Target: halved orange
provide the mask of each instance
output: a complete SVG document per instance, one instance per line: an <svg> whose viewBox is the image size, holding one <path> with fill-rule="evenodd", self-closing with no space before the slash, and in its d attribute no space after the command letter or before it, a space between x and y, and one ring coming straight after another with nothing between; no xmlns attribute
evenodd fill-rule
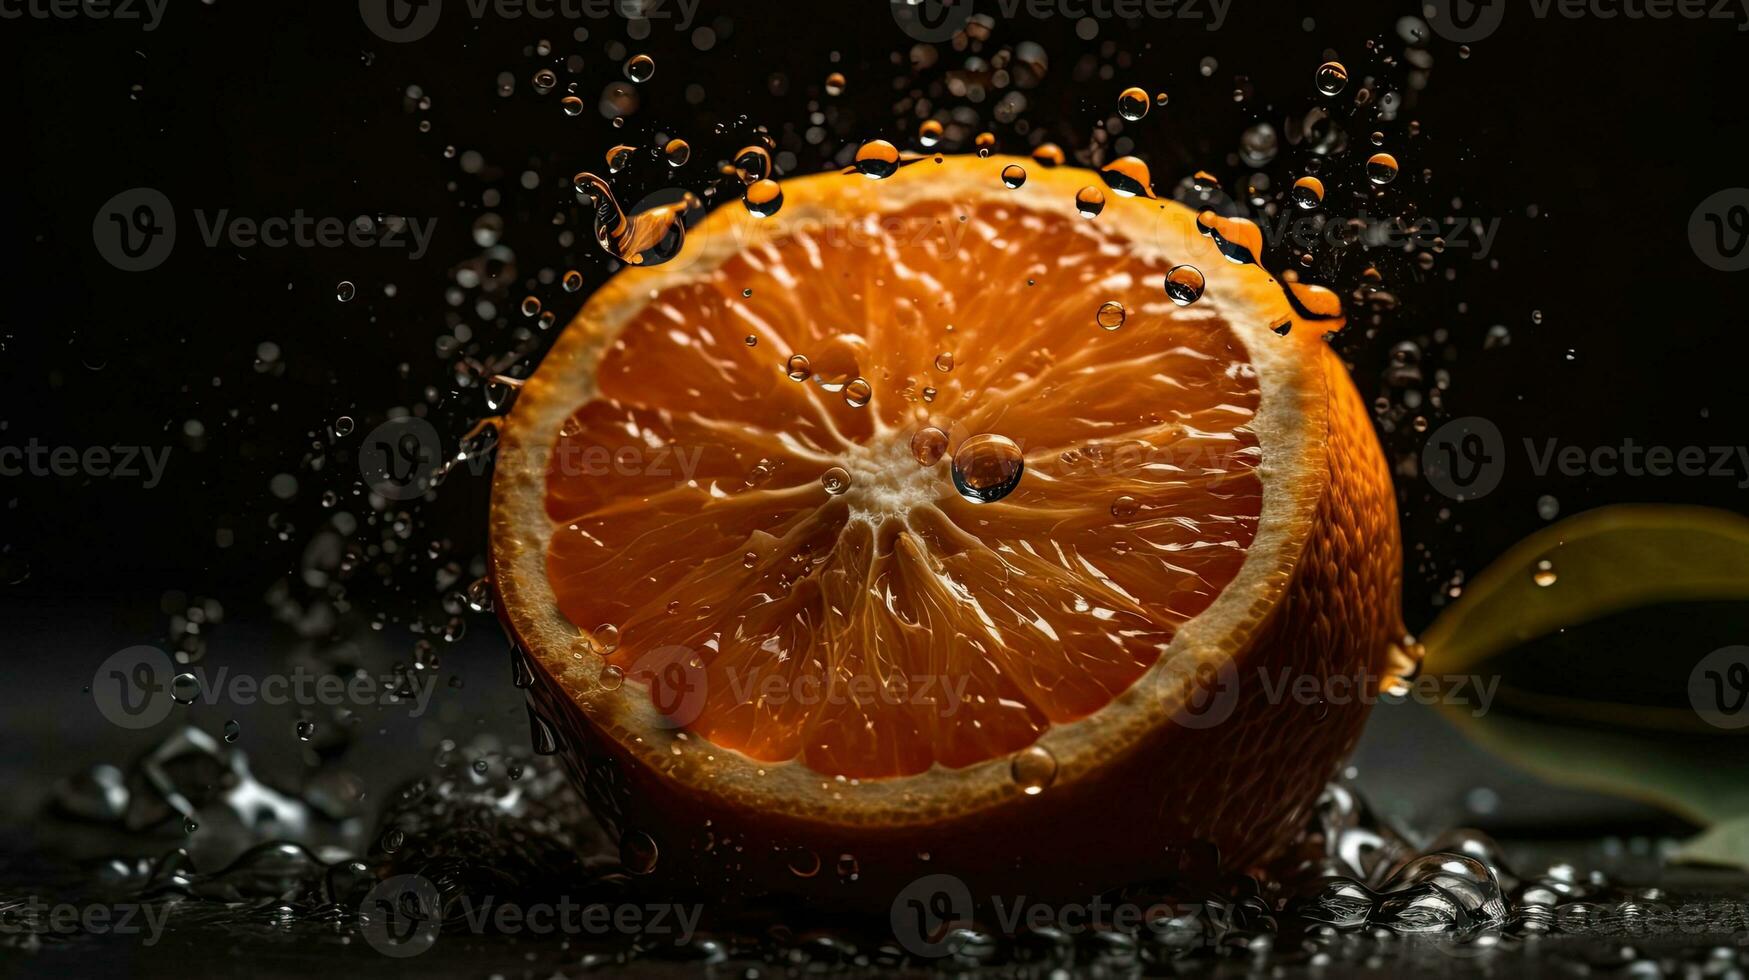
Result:
<svg viewBox="0 0 1749 980"><path fill-rule="evenodd" d="M915 161L883 181L837 172L783 181L783 208L767 219L730 204L704 218L674 262L620 272L594 295L524 387L503 427L492 504L492 565L503 622L537 667L534 704L634 867L717 891L789 889L882 903L922 871L949 871L985 889L1083 893L1171 870L1177 844L1211 841L1231 867L1250 867L1284 848L1360 730L1367 699L1305 696L1305 682L1345 676L1376 688L1400 656L1400 550L1390 478L1362 403L1323 334L1338 324L1307 320L1261 267L1230 262L1181 205L1106 191L1098 174L1008 157L946 157ZM1167 277L1205 289L1186 307L1170 298ZM1086 187L1110 200L1091 220L1076 205Z"/></svg>

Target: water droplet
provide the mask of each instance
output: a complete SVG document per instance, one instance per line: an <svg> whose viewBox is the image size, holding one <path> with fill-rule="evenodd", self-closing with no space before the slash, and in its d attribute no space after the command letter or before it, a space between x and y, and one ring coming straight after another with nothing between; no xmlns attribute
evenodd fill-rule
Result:
<svg viewBox="0 0 1749 980"><path fill-rule="evenodd" d="M560 100L561 108L565 115L575 117L583 113L585 105L582 99L576 96L567 95Z"/></svg>
<svg viewBox="0 0 1749 980"><path fill-rule="evenodd" d="M1149 96L1144 89L1137 87L1131 87L1126 89L1120 94L1118 102L1119 114L1125 119L1131 121L1138 121L1147 115L1149 108Z"/></svg>
<svg viewBox="0 0 1749 980"><path fill-rule="evenodd" d="M647 55L639 54L628 60L624 66L624 72L627 78L636 83L648 82L653 76L655 69L654 59Z"/></svg>
<svg viewBox="0 0 1749 980"><path fill-rule="evenodd" d="M1139 503L1134 497L1127 495L1119 495L1110 506L1110 512L1114 518L1127 519L1135 516L1139 510Z"/></svg>
<svg viewBox="0 0 1749 980"><path fill-rule="evenodd" d="M1558 499L1551 495L1542 495L1538 500L1536 505L1539 517L1544 520L1553 520L1560 514L1560 505Z"/></svg>
<svg viewBox="0 0 1749 980"><path fill-rule="evenodd" d="M974 144L980 157L988 158L993 152L998 144L994 134L986 131L980 133L975 137Z"/></svg>
<svg viewBox="0 0 1749 980"><path fill-rule="evenodd" d="M241 727L239 722L233 719L225 721L223 728L223 737L226 742L230 743L234 743L239 739L241 732Z"/></svg>
<svg viewBox="0 0 1749 980"><path fill-rule="evenodd" d="M542 306L541 302L537 297L529 296L523 299L520 305L521 314L525 317L532 318L536 316L541 312Z"/></svg>
<svg viewBox="0 0 1749 980"><path fill-rule="evenodd" d="M1105 194L1098 188L1090 185L1082 188L1077 192L1075 203L1078 212L1083 218L1092 219L1098 216L1104 209L1106 202Z"/></svg>
<svg viewBox="0 0 1749 980"><path fill-rule="evenodd" d="M1107 185L1122 197L1152 197L1150 172L1146 163L1134 156L1125 156L1114 160L1099 170L1100 175Z"/></svg>
<svg viewBox="0 0 1749 980"><path fill-rule="evenodd" d="M789 857L787 865L792 874L801 878L809 878L817 874L821 866L821 861L817 854L808 849L800 849Z"/></svg>
<svg viewBox="0 0 1749 980"><path fill-rule="evenodd" d="M855 156L855 167L862 174L872 179L885 179L897 172L900 162L900 152L889 142L877 139L866 142L858 150Z"/></svg>
<svg viewBox="0 0 1749 980"><path fill-rule="evenodd" d="M198 696L200 687L198 679L193 673L184 672L173 676L171 683L171 694L173 701L179 704L188 705L194 703Z"/></svg>
<svg viewBox="0 0 1749 980"><path fill-rule="evenodd" d="M937 389L927 385L922 391L922 396L925 402L933 402L937 395Z"/></svg>
<svg viewBox="0 0 1749 980"><path fill-rule="evenodd" d="M952 371L955 365L954 355L950 352L941 352L936 357L934 361L935 368L938 372L947 373Z"/></svg>
<svg viewBox="0 0 1749 980"><path fill-rule="evenodd" d="M690 145L682 139L676 138L669 141L664 148L664 156L669 165L674 168L682 167L689 161L691 150Z"/></svg>
<svg viewBox="0 0 1749 980"><path fill-rule="evenodd" d="M943 458L949 444L949 438L946 432L935 426L927 426L918 430L913 436L910 442L910 448L913 456L919 464L926 467L933 466Z"/></svg>
<svg viewBox="0 0 1749 980"><path fill-rule="evenodd" d="M300 719L295 726L295 732L298 738L303 741L308 741L312 739L316 732L317 728L316 724L313 720L305 719Z"/></svg>
<svg viewBox="0 0 1749 980"><path fill-rule="evenodd" d="M1196 267L1189 265L1179 265L1170 270L1165 279L1165 290L1173 302L1182 307L1190 305L1202 297L1205 286L1205 277Z"/></svg>
<svg viewBox="0 0 1749 980"><path fill-rule="evenodd" d="M1551 561L1547 559L1541 559L1536 563L1533 573L1533 581L1537 586L1546 588L1556 583L1558 576Z"/></svg>
<svg viewBox="0 0 1749 980"><path fill-rule="evenodd" d="M492 412L501 413L509 410L513 403L523 384L523 380L504 375L498 375L489 380L484 388L484 397L487 408Z"/></svg>
<svg viewBox="0 0 1749 980"><path fill-rule="evenodd" d="M923 121L919 126L918 135L919 144L927 148L933 148L939 144L943 136L943 123L932 119Z"/></svg>
<svg viewBox="0 0 1749 980"><path fill-rule="evenodd" d="M1315 177L1307 175L1300 178L1295 182L1291 193L1292 199L1296 205L1302 209L1308 210L1315 209L1323 202L1325 191L1322 181Z"/></svg>
<svg viewBox="0 0 1749 980"><path fill-rule="evenodd" d="M970 437L963 442L953 456L953 481L962 496L975 503L988 503L1001 500L1019 486L1024 470L1024 455L1016 443L1002 435L986 433Z"/></svg>
<svg viewBox="0 0 1749 980"><path fill-rule="evenodd" d="M1032 152L1031 157L1034 161L1047 168L1061 166L1066 162L1066 156L1061 147L1054 143L1047 142L1039 145Z"/></svg>
<svg viewBox="0 0 1749 980"><path fill-rule="evenodd" d="M865 379L857 378L849 382L843 389L843 398L850 407L857 408L865 407L872 398L872 387Z"/></svg>
<svg viewBox="0 0 1749 980"><path fill-rule="evenodd" d="M598 682L604 690L617 690L622 687L624 680L624 671L618 666L608 664L603 667L598 676Z"/></svg>
<svg viewBox="0 0 1749 980"><path fill-rule="evenodd" d="M1324 94L1330 96L1338 95L1346 87L1349 77L1346 67L1339 62L1331 61L1320 65L1315 74L1315 79L1318 90Z"/></svg>
<svg viewBox="0 0 1749 980"><path fill-rule="evenodd" d="M185 818L183 822L183 828L186 834L194 834L199 828L199 824L194 817L190 816Z"/></svg>
<svg viewBox="0 0 1749 980"><path fill-rule="evenodd" d="M1001 171L1001 181L1009 189L1018 189L1026 183L1027 175L1023 167L1015 164L1010 164Z"/></svg>
<svg viewBox="0 0 1749 980"><path fill-rule="evenodd" d="M1102 328L1109 331L1116 330L1124 325L1127 315L1125 308L1121 303L1114 301L1108 301L1101 304L1096 313L1096 323Z"/></svg>
<svg viewBox="0 0 1749 980"><path fill-rule="evenodd" d="M590 639L598 651L603 655L611 654L618 649L620 641L620 631L616 624L607 623L598 625L590 635Z"/></svg>
<svg viewBox="0 0 1749 980"><path fill-rule="evenodd" d="M640 831L628 830L622 837L620 843L620 858L622 864L628 872L637 875L647 875L655 869L659 858L659 851L656 842L648 835Z"/></svg>
<svg viewBox="0 0 1749 980"><path fill-rule="evenodd" d="M758 340L755 335L749 334L744 339L744 345L750 348L757 346Z"/></svg>
<svg viewBox="0 0 1749 980"><path fill-rule="evenodd" d="M842 73L834 72L827 76L825 83L825 89L828 95L833 96L838 96L842 94L846 85L846 81L845 77Z"/></svg>
<svg viewBox="0 0 1749 980"><path fill-rule="evenodd" d="M783 202L783 192L778 182L768 179L762 179L748 186L744 192L743 203L749 213L756 217L763 218L772 216L781 209Z"/></svg>
<svg viewBox="0 0 1749 980"><path fill-rule="evenodd" d="M821 474L821 485L828 494L836 496L844 493L850 488L850 475L847 470L839 466L832 466Z"/></svg>
<svg viewBox="0 0 1749 980"><path fill-rule="evenodd" d="M813 375L807 356L800 354L793 354L786 361L786 373L790 380L798 382L805 382Z"/></svg>
<svg viewBox="0 0 1749 980"><path fill-rule="evenodd" d="M1053 783L1058 771L1058 762L1049 750L1039 745L1033 745L1015 754L1011 762L1011 777L1026 795L1038 795Z"/></svg>
<svg viewBox="0 0 1749 980"><path fill-rule="evenodd" d="M1369 180L1376 186L1384 186L1390 184L1397 176L1399 172L1399 163L1393 155L1381 152L1371 156L1366 163L1366 173Z"/></svg>
<svg viewBox="0 0 1749 980"><path fill-rule="evenodd" d="M606 153L605 160L611 173L618 173L627 167L631 162L637 148L624 144L612 146Z"/></svg>
<svg viewBox="0 0 1749 980"><path fill-rule="evenodd" d="M742 147L736 154L734 162L737 177L743 184L750 185L772 176L773 164L770 152L763 146L753 144Z"/></svg>
<svg viewBox="0 0 1749 980"><path fill-rule="evenodd" d="M336 297L338 301L344 303L349 302L356 296L356 286L350 281L341 281L336 288Z"/></svg>
<svg viewBox="0 0 1749 980"><path fill-rule="evenodd" d="M333 430L336 437L343 438L350 435L355 430L355 422L353 418L344 415L336 418L333 424Z"/></svg>

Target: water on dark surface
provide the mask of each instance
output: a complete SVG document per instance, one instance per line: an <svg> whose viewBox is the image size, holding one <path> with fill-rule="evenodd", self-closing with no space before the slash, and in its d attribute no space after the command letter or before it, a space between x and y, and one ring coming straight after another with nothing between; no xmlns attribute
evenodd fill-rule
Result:
<svg viewBox="0 0 1749 980"><path fill-rule="evenodd" d="M486 739L464 747L444 744L428 772L401 788L369 833L350 833L311 794L281 794L254 780L241 750L184 728L125 771L103 767L65 782L45 820L86 828L119 849L129 836L168 821L232 821L197 849L173 848L154 858L112 858L70 863L43 856L12 857L0 873L0 961L21 974L127 973L307 975L329 971L547 977L609 968L653 975L701 972L739 976L831 970L939 971L1048 976L1061 969L1108 975L1361 975L1521 973L1740 976L1749 927L1743 875L1666 869L1661 884L1641 884L1537 856L1532 846L1516 857L1479 831L1455 831L1425 842L1373 814L1348 783L1331 784L1295 852L1259 877L1218 873L1213 854L1187 854L1180 881L1138 883L1089 903L1094 917L1004 929L999 912L937 937L924 951L887 921L851 921L785 905L719 907L671 902L625 867L553 760Z"/></svg>

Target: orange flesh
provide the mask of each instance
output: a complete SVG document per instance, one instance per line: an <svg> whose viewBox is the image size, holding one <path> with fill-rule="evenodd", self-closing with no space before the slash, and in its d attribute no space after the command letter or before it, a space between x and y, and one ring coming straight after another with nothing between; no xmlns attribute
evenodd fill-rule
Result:
<svg viewBox="0 0 1749 980"><path fill-rule="evenodd" d="M1092 223L1005 207L923 204L743 250L714 272L662 294L631 320L598 365L599 393L563 425L547 476L547 512L557 523L547 567L563 615L587 635L606 623L619 629L609 662L648 684L650 651L679 645L702 667L707 695L690 731L762 761L799 760L819 773L871 779L969 765L1026 747L1047 729L1097 712L1156 662L1179 625L1206 609L1241 567L1262 507L1258 442L1248 426L1260 402L1254 370L1210 302L1177 309L1162 290L1168 264L1140 259ZM968 436L989 431L1019 442L1027 465L1018 489L997 503L976 504L958 495L951 477L951 453ZM926 468L910 456L911 435L931 423L951 433L949 456ZM863 409L820 385L862 377L873 389ZM1128 311L1123 328L1107 332L1094 323L1100 303L1116 300ZM830 495L820 477L835 465L850 472L850 490ZM791 381L785 363L798 352L810 360L816 380ZM952 353L951 371L935 367L940 353Z"/></svg>

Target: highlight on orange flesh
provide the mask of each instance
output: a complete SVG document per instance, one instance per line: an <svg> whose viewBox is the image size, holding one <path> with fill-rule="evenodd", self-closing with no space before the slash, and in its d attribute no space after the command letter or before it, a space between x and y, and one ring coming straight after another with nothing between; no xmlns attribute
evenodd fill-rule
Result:
<svg viewBox="0 0 1749 980"><path fill-rule="evenodd" d="M783 180L783 209L763 220L733 205L706 216L671 263L622 271L591 299L523 389L503 429L492 511L493 575L506 628L534 665L533 707L604 821L634 845L634 867L715 891L800 890L877 906L917 873L918 855L981 886L1041 892L1109 887L1170 868L1174 845L1209 840L1237 867L1279 852L1358 733L1366 705L1283 703L1276 675L1383 677L1400 662L1399 548L1389 476L1359 398L1321 335L1339 323L1307 320L1262 268L1229 262L1180 205L1114 193L1092 221L1076 210L1077 194L1100 176L1011 158L925 158L878 182L850 172ZM1206 285L1201 299L1180 307L1165 288L1169 272L1188 264ZM1019 188L1000 177L1012 165L1031 172ZM848 857L856 874L816 873Z"/></svg>

